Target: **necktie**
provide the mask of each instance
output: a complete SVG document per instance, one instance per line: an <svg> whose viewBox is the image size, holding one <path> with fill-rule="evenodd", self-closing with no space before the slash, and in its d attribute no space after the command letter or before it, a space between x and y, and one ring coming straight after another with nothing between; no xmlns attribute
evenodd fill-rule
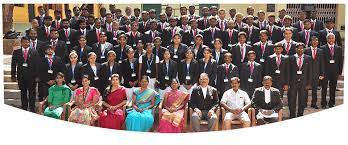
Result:
<svg viewBox="0 0 348 145"><path fill-rule="evenodd" d="M56 40L52 41L52 45L55 51L56 45L56 41L54 41Z"/></svg>
<svg viewBox="0 0 348 145"><path fill-rule="evenodd" d="M226 75L227 77L229 70L229 66L230 65L226 64L226 69L225 67Z"/></svg>
<svg viewBox="0 0 348 145"><path fill-rule="evenodd" d="M32 48L35 49L36 49L35 45L35 41L32 41Z"/></svg>
<svg viewBox="0 0 348 145"><path fill-rule="evenodd" d="M313 48L313 59L317 58L316 57L316 49Z"/></svg>
<svg viewBox="0 0 348 145"><path fill-rule="evenodd" d="M252 27L249 27L248 30L248 35L250 39L252 32Z"/></svg>
<svg viewBox="0 0 348 145"><path fill-rule="evenodd" d="M86 30L82 30L83 37L84 36L86 36L85 31Z"/></svg>
<svg viewBox="0 0 348 145"><path fill-rule="evenodd" d="M286 51L288 55L289 53L291 44L290 46L290 42L287 42L287 44Z"/></svg>
<svg viewBox="0 0 348 145"><path fill-rule="evenodd" d="M333 58L334 52L334 47L330 47L330 53Z"/></svg>
<svg viewBox="0 0 348 145"><path fill-rule="evenodd" d="M172 28L172 38L174 36L175 32L175 28Z"/></svg>
<svg viewBox="0 0 348 145"><path fill-rule="evenodd" d="M24 57L25 63L27 61L28 51L27 47L25 50L24 48Z"/></svg>
<svg viewBox="0 0 348 145"><path fill-rule="evenodd" d="M134 38L136 38L136 32L132 32Z"/></svg>
<svg viewBox="0 0 348 145"><path fill-rule="evenodd" d="M229 37L231 44L232 42L232 40L233 30L229 30Z"/></svg>
<svg viewBox="0 0 348 145"><path fill-rule="evenodd" d="M262 42L261 44L262 56L264 55L265 47L265 46Z"/></svg>
<svg viewBox="0 0 348 145"><path fill-rule="evenodd" d="M151 32L152 34L152 40L154 40L155 36L155 32Z"/></svg>
<svg viewBox="0 0 348 145"><path fill-rule="evenodd" d="M300 21L300 27L302 31L304 27L304 26L302 21Z"/></svg>
<svg viewBox="0 0 348 145"><path fill-rule="evenodd" d="M315 30L315 21L312 21L312 30Z"/></svg>
<svg viewBox="0 0 348 145"><path fill-rule="evenodd" d="M57 27L55 28L59 29L60 27L60 25L58 21L57 20L56 25Z"/></svg>
<svg viewBox="0 0 348 145"><path fill-rule="evenodd" d="M68 30L65 30L66 41L67 40L69 40L69 35Z"/></svg>
<svg viewBox="0 0 348 145"><path fill-rule="evenodd" d="M117 38L117 33L118 32L114 31L114 37Z"/></svg>
<svg viewBox="0 0 348 145"><path fill-rule="evenodd" d="M251 62L250 65L250 74L253 74L254 66L253 62Z"/></svg>
<svg viewBox="0 0 348 145"><path fill-rule="evenodd" d="M269 31L271 38L272 36L273 27L271 26L269 26Z"/></svg>
<svg viewBox="0 0 348 145"><path fill-rule="evenodd" d="M162 23L162 30L166 29L165 28L165 23Z"/></svg>
<svg viewBox="0 0 348 145"><path fill-rule="evenodd" d="M110 23L109 26L108 31L111 31L112 29Z"/></svg>
<svg viewBox="0 0 348 145"><path fill-rule="evenodd" d="M53 62L52 58L49 58L49 65L50 69L52 66L52 62Z"/></svg>
<svg viewBox="0 0 348 145"><path fill-rule="evenodd" d="M242 57L241 62L243 62L244 58L244 54L243 56L244 52L244 47L243 46L239 46L242 48L240 48L241 54L241 59Z"/></svg>
<svg viewBox="0 0 348 145"><path fill-rule="evenodd" d="M100 31L101 30L97 29L97 37L98 43L100 40Z"/></svg>
<svg viewBox="0 0 348 145"><path fill-rule="evenodd" d="M206 28L207 24L207 18L204 18L204 25Z"/></svg>
<svg viewBox="0 0 348 145"><path fill-rule="evenodd" d="M299 55L298 60L298 64L299 70L301 70L302 64L302 56L300 57Z"/></svg>
<svg viewBox="0 0 348 145"><path fill-rule="evenodd" d="M220 25L221 30L224 30L224 22L222 21L221 20Z"/></svg>
<svg viewBox="0 0 348 145"><path fill-rule="evenodd" d="M215 29L213 27L211 31L212 35L211 33L212 40L214 40L215 33Z"/></svg>
<svg viewBox="0 0 348 145"><path fill-rule="evenodd" d="M48 27L46 27L46 36L49 37L50 32Z"/></svg>
<svg viewBox="0 0 348 145"><path fill-rule="evenodd" d="M306 42L306 46L308 46L309 40L309 31L307 29L305 37Z"/></svg>
<svg viewBox="0 0 348 145"><path fill-rule="evenodd" d="M278 70L281 63L281 59L280 55L278 56L277 57L277 64Z"/></svg>

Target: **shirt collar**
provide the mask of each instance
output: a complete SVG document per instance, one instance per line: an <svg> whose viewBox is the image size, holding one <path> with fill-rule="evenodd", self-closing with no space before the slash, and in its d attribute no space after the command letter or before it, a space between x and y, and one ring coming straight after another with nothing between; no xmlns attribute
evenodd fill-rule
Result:
<svg viewBox="0 0 348 145"><path fill-rule="evenodd" d="M241 45L239 41L237 45L239 45L239 46L244 48L245 47L245 43L244 42L242 47L242 43Z"/></svg>
<svg viewBox="0 0 348 145"><path fill-rule="evenodd" d="M311 47L311 50L315 49L312 47L314 46L309 46ZM314 48L317 50L318 47Z"/></svg>
<svg viewBox="0 0 348 145"><path fill-rule="evenodd" d="M22 49L23 51L31 49L28 47L26 48L22 47Z"/></svg>
<svg viewBox="0 0 348 145"><path fill-rule="evenodd" d="M298 54L296 53L294 56L297 58L299 58ZM304 54L302 54L301 58L304 58Z"/></svg>

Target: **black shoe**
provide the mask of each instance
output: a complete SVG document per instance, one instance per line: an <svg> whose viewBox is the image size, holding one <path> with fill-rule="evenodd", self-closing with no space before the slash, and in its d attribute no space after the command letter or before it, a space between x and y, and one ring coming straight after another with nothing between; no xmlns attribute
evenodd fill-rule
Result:
<svg viewBox="0 0 348 145"><path fill-rule="evenodd" d="M335 105L329 105L329 108L335 107Z"/></svg>
<svg viewBox="0 0 348 145"><path fill-rule="evenodd" d="M336 88L336 91L340 91L340 89Z"/></svg>
<svg viewBox="0 0 348 145"><path fill-rule="evenodd" d="M328 107L326 105L322 105L322 109L326 109Z"/></svg>
<svg viewBox="0 0 348 145"><path fill-rule="evenodd" d="M317 105L311 105L311 107L315 109L319 109Z"/></svg>

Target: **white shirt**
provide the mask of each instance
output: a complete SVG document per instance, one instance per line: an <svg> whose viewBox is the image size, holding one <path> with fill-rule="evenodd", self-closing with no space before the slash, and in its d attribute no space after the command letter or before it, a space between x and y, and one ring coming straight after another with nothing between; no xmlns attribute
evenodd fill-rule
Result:
<svg viewBox="0 0 348 145"><path fill-rule="evenodd" d="M270 89L267 90L264 86L265 98L265 102L268 103L271 101L270 94Z"/></svg>
<svg viewBox="0 0 348 145"><path fill-rule="evenodd" d="M91 66L91 67L93 71L95 76L97 76L97 70L96 66Z"/></svg>
<svg viewBox="0 0 348 145"><path fill-rule="evenodd" d="M202 89L203 95L205 100L207 92L207 87L201 87Z"/></svg>
<svg viewBox="0 0 348 145"><path fill-rule="evenodd" d="M248 95L245 91L239 89L237 92L234 92L233 89L229 89L224 93L222 97L221 102L225 103L226 105L232 109L236 109L244 107L246 104L250 104L251 103L250 99Z"/></svg>

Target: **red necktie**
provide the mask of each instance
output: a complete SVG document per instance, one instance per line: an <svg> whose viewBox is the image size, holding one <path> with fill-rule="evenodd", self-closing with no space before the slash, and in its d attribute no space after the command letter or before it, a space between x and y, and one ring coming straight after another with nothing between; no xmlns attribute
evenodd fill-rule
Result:
<svg viewBox="0 0 348 145"><path fill-rule="evenodd" d="M136 38L136 33L137 32L133 33L135 32L132 32L134 38Z"/></svg>
<svg viewBox="0 0 348 145"><path fill-rule="evenodd" d="M55 51L56 45L56 41L52 41L52 45Z"/></svg>
<svg viewBox="0 0 348 145"><path fill-rule="evenodd" d="M172 28L172 38L174 36L175 32L175 28Z"/></svg>
<svg viewBox="0 0 348 145"><path fill-rule="evenodd" d="M193 30L193 37L197 36L196 35L196 30L197 29Z"/></svg>
<svg viewBox="0 0 348 145"><path fill-rule="evenodd" d="M302 56L300 57L299 55L298 60L298 64L299 70L301 70L302 64Z"/></svg>
<svg viewBox="0 0 348 145"><path fill-rule="evenodd" d="M248 36L251 37L252 31L252 27L249 27L248 30Z"/></svg>
<svg viewBox="0 0 348 145"><path fill-rule="evenodd" d="M274 27L270 26L269 27L269 32L271 37L272 35L273 28L272 30L272 28Z"/></svg>
<svg viewBox="0 0 348 145"><path fill-rule="evenodd" d="M61 28L60 27L60 25L58 21L56 23L57 29Z"/></svg>
<svg viewBox="0 0 348 145"><path fill-rule="evenodd" d="M215 29L212 29L211 31L212 35L211 33L212 39L212 40L216 39L214 38L215 34Z"/></svg>
<svg viewBox="0 0 348 145"><path fill-rule="evenodd" d="M165 28L165 23L162 23L162 30L166 29Z"/></svg>
<svg viewBox="0 0 348 145"><path fill-rule="evenodd" d="M315 21L312 21L312 30L315 30Z"/></svg>
<svg viewBox="0 0 348 145"><path fill-rule="evenodd" d="M204 25L206 28L207 24L207 18L204 18Z"/></svg>
<svg viewBox="0 0 348 145"><path fill-rule="evenodd" d="M224 30L223 25L224 27L223 22L222 20L220 23L220 26L221 30Z"/></svg>
<svg viewBox="0 0 348 145"><path fill-rule="evenodd" d="M262 43L261 42L262 56L264 53L265 49L265 45Z"/></svg>
<svg viewBox="0 0 348 145"><path fill-rule="evenodd" d="M244 47L243 46L239 46L242 47L240 49L242 58L241 63L244 59L244 54L243 56L244 52Z"/></svg>
<svg viewBox="0 0 348 145"><path fill-rule="evenodd" d="M100 40L100 30L97 29L97 39L99 43Z"/></svg>
<svg viewBox="0 0 348 145"><path fill-rule="evenodd" d="M226 75L227 77L229 70L229 66L230 65L226 64L226 69L225 67Z"/></svg>
<svg viewBox="0 0 348 145"><path fill-rule="evenodd" d="M65 30L66 41L67 40L69 40L69 35L68 30Z"/></svg>
<svg viewBox="0 0 348 145"><path fill-rule="evenodd" d="M307 46L309 42L309 31L306 31L305 39L306 41L305 40Z"/></svg>
<svg viewBox="0 0 348 145"><path fill-rule="evenodd" d="M300 21L300 27L302 31L304 27L303 22Z"/></svg>
<svg viewBox="0 0 348 145"><path fill-rule="evenodd" d="M50 68L52 66L52 62L53 62L52 58L49 58L49 62Z"/></svg>
<svg viewBox="0 0 348 145"><path fill-rule="evenodd" d="M26 61L27 60L28 52L28 48L27 48L25 49L24 50L24 60Z"/></svg>
<svg viewBox="0 0 348 145"><path fill-rule="evenodd" d="M35 41L32 41L32 48L35 49L36 49L35 46Z"/></svg>
<svg viewBox="0 0 348 145"><path fill-rule="evenodd" d="M117 34L115 30L114 33L114 37L117 38Z"/></svg>
<svg viewBox="0 0 348 145"><path fill-rule="evenodd" d="M108 29L110 29L107 31L112 31L112 28L110 24Z"/></svg>
<svg viewBox="0 0 348 145"><path fill-rule="evenodd" d="M229 30L229 37L232 44L232 40L233 30Z"/></svg>
<svg viewBox="0 0 348 145"><path fill-rule="evenodd" d="M313 59L317 58L316 57L316 49L313 49Z"/></svg>
<svg viewBox="0 0 348 145"><path fill-rule="evenodd" d="M291 44L290 46L290 42L287 42L287 44L286 51L288 55L289 53Z"/></svg>
<svg viewBox="0 0 348 145"><path fill-rule="evenodd" d="M330 53L333 58L334 52L334 47L330 47Z"/></svg>
<svg viewBox="0 0 348 145"><path fill-rule="evenodd" d="M251 61L250 66L250 74L253 74L254 66L254 65Z"/></svg>
<svg viewBox="0 0 348 145"><path fill-rule="evenodd" d="M280 55L278 56L277 57L277 64L278 70L281 63L281 59Z"/></svg>

